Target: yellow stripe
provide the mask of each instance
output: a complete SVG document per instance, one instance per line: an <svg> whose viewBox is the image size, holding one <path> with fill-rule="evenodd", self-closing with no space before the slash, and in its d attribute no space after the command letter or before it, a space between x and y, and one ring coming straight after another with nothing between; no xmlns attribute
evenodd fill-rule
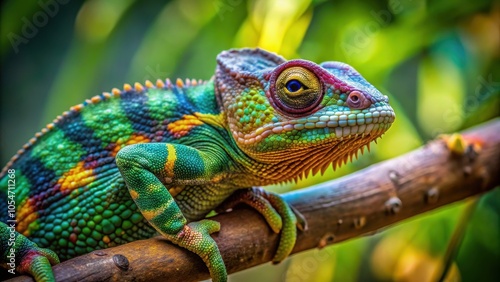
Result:
<svg viewBox="0 0 500 282"><path fill-rule="evenodd" d="M157 208L153 210L145 210L141 211L142 214L146 220L150 221L157 216L161 215L172 203L172 200L174 199L172 199Z"/></svg>
<svg viewBox="0 0 500 282"><path fill-rule="evenodd" d="M210 114L206 114L197 112L193 114L201 121L204 123L215 126L220 127L224 127L225 125L225 117L224 112L222 112L216 115Z"/></svg>
<svg viewBox="0 0 500 282"><path fill-rule="evenodd" d="M167 160L164 167L167 175L167 177L172 178L174 177L174 169L176 158L176 152L175 147L171 144L167 143L166 145L167 147L167 151L168 157L167 155Z"/></svg>

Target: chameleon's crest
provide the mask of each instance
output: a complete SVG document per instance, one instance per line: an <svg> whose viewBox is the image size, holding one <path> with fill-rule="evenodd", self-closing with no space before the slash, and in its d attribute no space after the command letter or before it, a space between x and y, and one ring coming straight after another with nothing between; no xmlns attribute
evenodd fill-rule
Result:
<svg viewBox="0 0 500 282"><path fill-rule="evenodd" d="M80 112L88 105L96 104L114 97L120 97L125 92L143 93L147 89L153 88L164 89L172 89L175 87L184 88L188 88L192 86L200 85L206 83L206 81L186 78L183 82L179 77L174 85L168 78L164 80L158 79L154 85L150 80L145 80L144 87L141 83L137 82L133 85L125 83L121 91L119 88L114 88L109 92L104 92L89 99L86 99L83 103L73 106L68 110L58 116L50 123L33 137L19 150L16 153L9 161L0 173L0 177L4 176L7 167L11 166L14 162L30 148L43 136L55 128L57 124L63 122L73 115Z"/></svg>
<svg viewBox="0 0 500 282"><path fill-rule="evenodd" d="M275 54L256 48L258 49L242 49L236 50L236 49L223 52L217 56L218 70L225 74L229 74L232 78L236 79L246 77L253 77L258 78L262 73L287 61L284 58ZM220 75L218 78L223 79Z"/></svg>

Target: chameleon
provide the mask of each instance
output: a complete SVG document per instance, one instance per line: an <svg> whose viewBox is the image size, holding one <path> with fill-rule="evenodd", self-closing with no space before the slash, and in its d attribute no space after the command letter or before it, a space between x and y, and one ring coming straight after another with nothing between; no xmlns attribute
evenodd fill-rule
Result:
<svg viewBox="0 0 500 282"><path fill-rule="evenodd" d="M210 235L221 228L219 223L206 217L208 213L229 211L238 204L249 205L261 213L272 230L281 236L272 262L283 261L292 252L298 230L307 228L305 218L277 194L264 190L262 186L299 180L311 173L323 173L332 164L336 168L386 132L395 119L395 114L389 103L389 99L368 82L352 67L345 63L329 61L319 64L303 59L287 60L276 54L257 48L223 50L217 57L215 75L209 80L182 79L130 84L90 98L64 112L39 132L14 155L0 173L0 261L7 271L31 274L37 281L54 281L51 265L83 254L160 234L169 241L198 255L207 266L213 281L227 281L227 272L217 245Z"/></svg>

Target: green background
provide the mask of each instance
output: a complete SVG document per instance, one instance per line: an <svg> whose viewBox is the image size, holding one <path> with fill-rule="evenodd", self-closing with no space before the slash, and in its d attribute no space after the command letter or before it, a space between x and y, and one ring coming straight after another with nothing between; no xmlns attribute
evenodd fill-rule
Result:
<svg viewBox="0 0 500 282"><path fill-rule="evenodd" d="M440 134L454 132L500 115L500 1L404 0L374 1L322 1L302 0L290 1L196 0L160 1L106 0L75 1L65 0L18 1L12 0L1 3L1 55L0 158L3 164L31 137L59 114L87 98L127 83L170 77L209 79L214 74L216 54L229 48L258 46L278 53L289 59L302 58L317 62L336 60L351 64L369 81L389 97L397 116L395 124L372 151L334 173L330 168L323 176L310 177L296 185L278 185L270 188L281 192L305 187L349 173L379 161L397 156L416 148ZM466 281L497 281L500 277L500 193L499 188L479 198L477 206L470 200L454 204L404 222L370 237L365 237L334 245L321 251L313 250L296 255L277 266L265 265L230 276L233 281L393 281L427 281L435 278L435 272L443 262L444 251L450 247L457 251L448 278ZM463 243L450 246L450 239L457 227L466 224Z"/></svg>

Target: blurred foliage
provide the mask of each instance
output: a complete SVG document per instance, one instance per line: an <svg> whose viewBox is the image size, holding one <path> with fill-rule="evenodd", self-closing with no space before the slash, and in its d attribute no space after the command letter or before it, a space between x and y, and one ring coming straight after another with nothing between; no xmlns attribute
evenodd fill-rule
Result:
<svg viewBox="0 0 500 282"><path fill-rule="evenodd" d="M37 131L61 112L89 97L127 82L169 77L211 78L215 67L215 57L220 51L234 47L257 46L279 53L288 58L302 58L318 62L330 60L343 61L352 65L372 83L389 96L397 114L396 122L381 142L353 163L321 176L310 177L294 186L278 185L271 188L280 192L305 187L349 173L381 160L400 155L419 146L436 135L466 128L498 116L500 111L500 2L489 0L462 1L386 0L369 1L275 0L264 1L218 0L137 1L133 0L96 0L82 1L56 0L22 1L2 1L1 18L1 120L0 157L3 164ZM455 251L446 281L498 281L500 260L500 190L496 189L478 199L478 203L469 209L467 203L457 203L412 219L374 235L299 254L278 266L262 266L230 276L233 281L277 281L430 281L438 279L448 249ZM456 245L451 238L458 233L464 239Z"/></svg>

